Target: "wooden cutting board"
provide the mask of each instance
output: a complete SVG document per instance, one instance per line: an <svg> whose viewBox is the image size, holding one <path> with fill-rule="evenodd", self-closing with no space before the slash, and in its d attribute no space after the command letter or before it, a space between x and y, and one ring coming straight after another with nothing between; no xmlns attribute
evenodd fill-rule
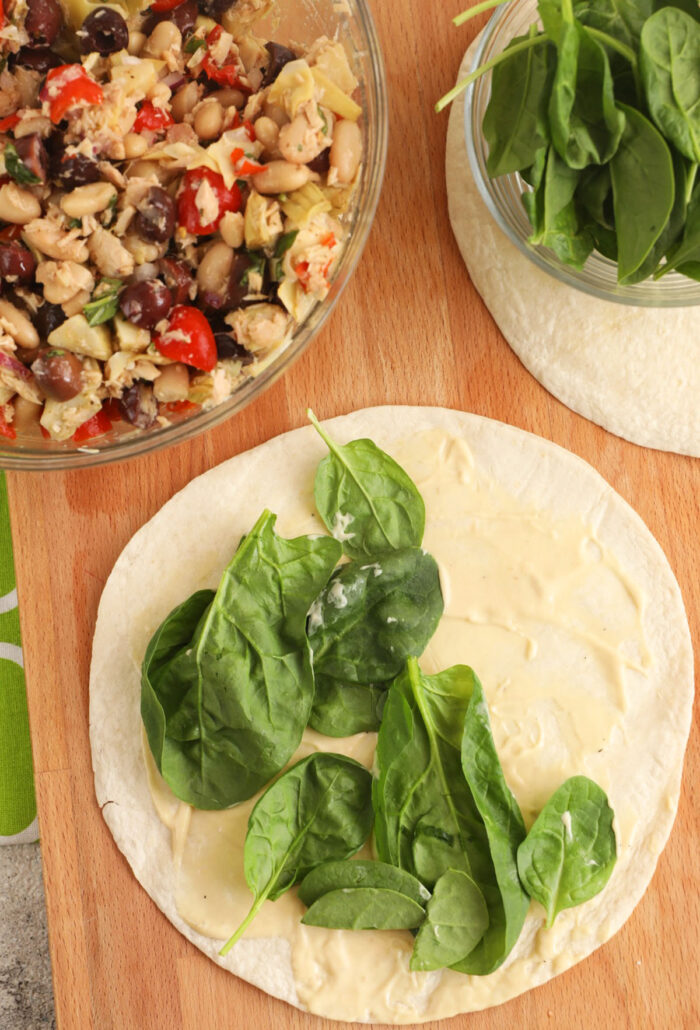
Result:
<svg viewBox="0 0 700 1030"><path fill-rule="evenodd" d="M450 231L444 185L444 146L447 115L435 116L432 104L452 83L463 53L475 30L455 30L450 22L463 0L373 0L390 84L391 138L385 186L370 240L358 270L322 334L288 374L242 413L203 437L154 455L98 470L8 476L27 676L58 1026L60 1030L325 1030L337 1025L299 1012L263 994L213 965L173 929L138 885L113 842L94 798L88 734L88 672L92 632L100 593L116 557L133 532L191 478L228 457L302 423L309 403L322 419L369 405L396 403L444 405L493 417L556 441L590 462L636 509L659 540L679 579L698 646L700 602L698 548L700 461L639 448L614 437L566 409L539 386L510 351L469 280ZM499 1008L441 1024L454 1030L492 1028L694 1028L700 1025L696 973L700 967L696 787L700 774L697 725L690 740L678 819L653 881L631 919L612 941L571 971Z"/></svg>

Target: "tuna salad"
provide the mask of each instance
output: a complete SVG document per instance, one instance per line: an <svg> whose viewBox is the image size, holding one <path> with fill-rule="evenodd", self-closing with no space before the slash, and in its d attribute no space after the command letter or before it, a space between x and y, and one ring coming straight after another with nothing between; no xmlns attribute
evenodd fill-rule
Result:
<svg viewBox="0 0 700 1030"><path fill-rule="evenodd" d="M271 5L263 0L157 0L144 12L47 0L11 0L0 35L0 434L11 439L30 430L57 441L81 442L108 432L116 419L142 430L217 405L274 358L327 291L347 233L347 216L362 159L361 110L357 83L342 43L324 37L295 49L255 34L255 21Z"/></svg>

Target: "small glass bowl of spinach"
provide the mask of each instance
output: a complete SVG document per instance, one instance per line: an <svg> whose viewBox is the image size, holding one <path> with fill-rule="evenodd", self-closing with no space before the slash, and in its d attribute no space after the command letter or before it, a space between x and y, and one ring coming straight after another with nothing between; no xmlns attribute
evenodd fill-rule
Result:
<svg viewBox="0 0 700 1030"><path fill-rule="evenodd" d="M494 61L494 68L479 76L466 88L464 114L466 147L476 184L492 216L511 241L534 263L560 281L599 298L636 306L671 307L700 305L700 173L694 156L700 148L700 60L687 62L700 43L700 15L691 0L514 0L499 5L486 26L473 58L472 70ZM511 47L519 51L502 64L494 60ZM679 96L678 83L684 81L685 96Z"/></svg>

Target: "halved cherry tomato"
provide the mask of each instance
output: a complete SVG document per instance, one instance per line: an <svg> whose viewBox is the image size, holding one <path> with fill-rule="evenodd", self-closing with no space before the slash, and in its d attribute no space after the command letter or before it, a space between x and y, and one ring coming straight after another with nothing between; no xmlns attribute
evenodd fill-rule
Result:
<svg viewBox="0 0 700 1030"><path fill-rule="evenodd" d="M0 120L0 132L7 132L11 130L16 126L20 119L18 114L14 113Z"/></svg>
<svg viewBox="0 0 700 1030"><path fill-rule="evenodd" d="M209 79L221 85L237 88L245 93L251 93L251 88L239 80L240 68L235 64L230 64L219 66L213 60L209 52L207 52L201 62L200 66ZM221 35L223 30L221 25L216 25L208 35L206 39L207 46L211 46Z"/></svg>
<svg viewBox="0 0 700 1030"><path fill-rule="evenodd" d="M241 208L242 198L238 186L234 183L230 190L226 187L222 176L209 168L201 167L185 172L181 191L177 199L179 224L190 233L197 235L208 235L216 231L223 215L229 211L236 212ZM208 182L217 200L218 211L214 219L206 223L202 223L202 214L197 206L196 200L199 189L204 181Z"/></svg>
<svg viewBox="0 0 700 1030"><path fill-rule="evenodd" d="M12 440L16 439L16 431L11 423L8 423L1 408L0 410L0 435Z"/></svg>
<svg viewBox="0 0 700 1030"><path fill-rule="evenodd" d="M256 160L251 158L247 158L243 148L237 147L231 152L231 160L233 164L236 175L242 177L256 174L267 169L268 166L260 163Z"/></svg>
<svg viewBox="0 0 700 1030"><path fill-rule="evenodd" d="M24 225L13 225L4 226L0 231L0 242L5 243L20 240ZM0 177L0 184L4 184L1 180L6 177ZM10 181L8 177L5 181Z"/></svg>
<svg viewBox="0 0 700 1030"><path fill-rule="evenodd" d="M79 443L85 440L102 435L108 432L112 427L110 419L104 410L100 409L98 412L85 422L80 425L72 436L74 442Z"/></svg>
<svg viewBox="0 0 700 1030"><path fill-rule="evenodd" d="M102 412L108 417L111 422L123 420L122 408L117 398L110 398L104 401L102 407Z"/></svg>
<svg viewBox="0 0 700 1030"><path fill-rule="evenodd" d="M88 75L81 64L72 64L50 69L47 75L45 84L40 93L40 99L49 103L50 120L57 125L69 110L77 106L102 104L103 92L99 84Z"/></svg>
<svg viewBox="0 0 700 1030"><path fill-rule="evenodd" d="M157 131L168 127L174 124L174 120L168 111L161 107L157 107L151 102L146 99L143 103L137 114L132 131L138 134L144 130Z"/></svg>
<svg viewBox="0 0 700 1030"><path fill-rule="evenodd" d="M150 6L151 10L159 13L172 10L182 4L186 0L155 0Z"/></svg>
<svg viewBox="0 0 700 1030"><path fill-rule="evenodd" d="M203 312L197 308L180 304L172 310L168 318L168 327L162 335L155 338L154 343L157 350L166 357L195 367L205 371L211 371L217 364L217 352L214 334Z"/></svg>

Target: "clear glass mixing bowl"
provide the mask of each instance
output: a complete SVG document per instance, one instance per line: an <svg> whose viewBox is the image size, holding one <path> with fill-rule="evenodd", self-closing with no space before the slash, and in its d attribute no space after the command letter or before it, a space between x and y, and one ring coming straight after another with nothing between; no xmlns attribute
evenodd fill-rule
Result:
<svg viewBox="0 0 700 1030"><path fill-rule="evenodd" d="M110 432L79 445L71 441L58 442L45 439L38 432L11 440L0 437L0 466L9 469L39 470L88 467L141 455L185 440L224 421L240 410L274 382L306 348L324 324L354 269L365 245L373 220L380 193L385 168L388 133L387 87L380 45L367 0L281 0L269 22L262 21L255 26L257 34L281 43L294 44L310 43L319 36L337 37L343 42L360 85L364 153L360 177L349 219L349 236L337 266L328 296L314 308L283 351L258 375L243 382L228 400L208 411L199 410L167 426L138 431L126 422L115 422Z"/></svg>
<svg viewBox="0 0 700 1030"><path fill-rule="evenodd" d="M607 300L635 306L664 307L684 307L700 304L700 283L676 273L670 273L659 281L648 280L634 285L618 285L617 268L614 262L594 252L580 271L562 263L549 248L528 244L531 226L521 200L522 193L530 188L517 173L491 178L486 169L488 147L482 131L483 117L490 98L491 76L489 71L476 80L465 92L464 123L466 146L472 172L481 195L489 211L501 229L523 254L556 279L585 293ZM531 24L537 20L537 0L515 0L509 4L496 10L483 31L474 55L471 71L500 53L515 36L524 35Z"/></svg>

